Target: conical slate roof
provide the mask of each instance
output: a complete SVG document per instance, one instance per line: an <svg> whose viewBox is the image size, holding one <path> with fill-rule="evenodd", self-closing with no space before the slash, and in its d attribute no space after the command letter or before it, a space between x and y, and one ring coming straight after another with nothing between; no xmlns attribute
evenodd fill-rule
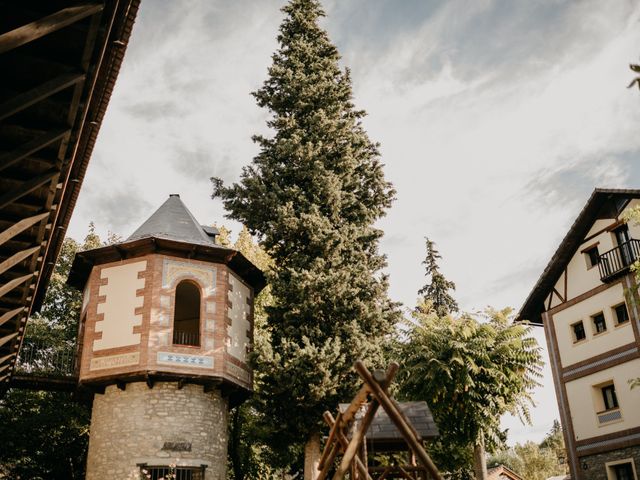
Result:
<svg viewBox="0 0 640 480"><path fill-rule="evenodd" d="M145 238L157 238L209 246L216 245L214 241L214 236L218 233L217 229L201 226L182 201L178 194L171 194L167 200L128 238L124 242L128 242Z"/></svg>

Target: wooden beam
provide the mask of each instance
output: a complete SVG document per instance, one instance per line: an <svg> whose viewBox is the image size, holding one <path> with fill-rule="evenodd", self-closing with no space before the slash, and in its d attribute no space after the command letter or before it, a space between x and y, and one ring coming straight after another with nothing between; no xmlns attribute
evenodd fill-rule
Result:
<svg viewBox="0 0 640 480"><path fill-rule="evenodd" d="M14 266L31 256L35 253L40 250L41 247L38 244L38 246L27 249L20 251L2 262L0 262L0 274L5 272Z"/></svg>
<svg viewBox="0 0 640 480"><path fill-rule="evenodd" d="M0 317L0 326L2 325L14 317L19 313L24 311L26 307L20 307L5 313L1 316ZM2 363L3 359L0 359L0 363Z"/></svg>
<svg viewBox="0 0 640 480"><path fill-rule="evenodd" d="M17 336L19 332L14 332L14 333L7 335L3 337L0 337L0 346L4 345L5 344Z"/></svg>
<svg viewBox="0 0 640 480"><path fill-rule="evenodd" d="M3 364L6 360L10 359L10 358L15 356L15 353L11 353L13 354L4 355L6 356L0 358L0 364Z"/></svg>
<svg viewBox="0 0 640 480"><path fill-rule="evenodd" d="M47 16L0 35L0 54L11 50L68 26L79 21L86 17L99 12L103 9L103 5L99 4L84 4L66 8Z"/></svg>
<svg viewBox="0 0 640 480"><path fill-rule="evenodd" d="M349 444L349 441L343 432L339 430L336 437L336 441L334 444L336 455L340 445L345 451ZM366 467L360 458L356 456L354 460L358 472L367 480L372 480L368 472ZM334 454L332 458L330 455L330 461L326 463L323 469L317 479L318 480L323 480L326 478L335 458ZM330 412L325 412L323 416L326 423L332 428L337 424Z"/></svg>
<svg viewBox="0 0 640 480"><path fill-rule="evenodd" d="M32 278L35 274L30 272L29 274L19 277L5 284L0 287L0 298L15 288L19 285L23 283Z"/></svg>
<svg viewBox="0 0 640 480"><path fill-rule="evenodd" d="M59 175L59 171L55 170L51 170L28 181L23 183L20 187L16 188L1 196L0 197L0 209L3 208L35 190L53 179L57 175Z"/></svg>
<svg viewBox="0 0 640 480"><path fill-rule="evenodd" d="M60 140L70 133L70 129L56 129L39 136L28 142L18 147L11 151L0 154L0 171L1 171L31 155L53 143Z"/></svg>
<svg viewBox="0 0 640 480"><path fill-rule="evenodd" d="M0 373L1 373L7 369L8 369L10 365L7 364L5 365L0 366Z"/></svg>
<svg viewBox="0 0 640 480"><path fill-rule="evenodd" d="M79 73L71 73L62 75L46 82L26 92L11 97L11 99L6 101L0 105L0 120L3 120L12 115L56 93L85 80L85 74Z"/></svg>
<svg viewBox="0 0 640 480"><path fill-rule="evenodd" d="M43 213L26 218L16 223L2 232L0 234L0 245L5 243L12 238L26 230L38 222L43 220L49 216L50 212Z"/></svg>

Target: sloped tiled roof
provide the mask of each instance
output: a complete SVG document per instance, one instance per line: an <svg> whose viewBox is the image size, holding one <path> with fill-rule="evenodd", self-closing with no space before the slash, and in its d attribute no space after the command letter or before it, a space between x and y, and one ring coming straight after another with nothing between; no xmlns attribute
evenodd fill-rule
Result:
<svg viewBox="0 0 640 480"><path fill-rule="evenodd" d="M128 242L145 238L158 238L202 245L215 245L213 237L207 234L205 230L198 222L182 201L178 194L171 194L167 200L124 242Z"/></svg>
<svg viewBox="0 0 640 480"><path fill-rule="evenodd" d="M545 310L544 305L544 299L552 289L567 265L583 241L593 224L595 220L602 218L613 218L620 213L630 199L640 198L640 190L634 189L610 189L596 188L562 241L518 313L517 321L527 320L533 323L542 324L541 315Z"/></svg>
<svg viewBox="0 0 640 480"><path fill-rule="evenodd" d="M393 422L389 417L383 408L379 408L366 434L368 444L374 443L374 448L381 450L387 448L395 444L401 444L405 442L404 438ZM420 436L422 440L429 440L437 437L439 432L429 408L426 402L422 401L413 401L409 402L399 402L398 404L402 412ZM340 411L345 411L349 404L339 404Z"/></svg>

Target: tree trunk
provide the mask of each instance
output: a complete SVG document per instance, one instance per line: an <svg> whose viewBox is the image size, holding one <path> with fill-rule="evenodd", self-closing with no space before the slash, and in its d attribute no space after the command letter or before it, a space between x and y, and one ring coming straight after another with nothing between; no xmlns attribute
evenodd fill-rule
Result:
<svg viewBox="0 0 640 480"><path fill-rule="evenodd" d="M475 476L476 480L487 480L487 469L485 451L484 438L481 434L479 442L474 446L474 466Z"/></svg>
<svg viewBox="0 0 640 480"><path fill-rule="evenodd" d="M305 445L304 477L304 480L316 480L319 474L318 467L321 455L320 446L320 437L319 433L312 433Z"/></svg>

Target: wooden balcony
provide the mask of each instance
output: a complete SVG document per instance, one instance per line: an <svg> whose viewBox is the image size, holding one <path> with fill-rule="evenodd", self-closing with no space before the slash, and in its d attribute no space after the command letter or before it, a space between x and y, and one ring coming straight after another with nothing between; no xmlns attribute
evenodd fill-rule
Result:
<svg viewBox="0 0 640 480"><path fill-rule="evenodd" d="M599 269L601 280L606 283L610 282L628 272L632 264L640 258L640 240L635 239L631 239L600 255L599 262Z"/></svg>

